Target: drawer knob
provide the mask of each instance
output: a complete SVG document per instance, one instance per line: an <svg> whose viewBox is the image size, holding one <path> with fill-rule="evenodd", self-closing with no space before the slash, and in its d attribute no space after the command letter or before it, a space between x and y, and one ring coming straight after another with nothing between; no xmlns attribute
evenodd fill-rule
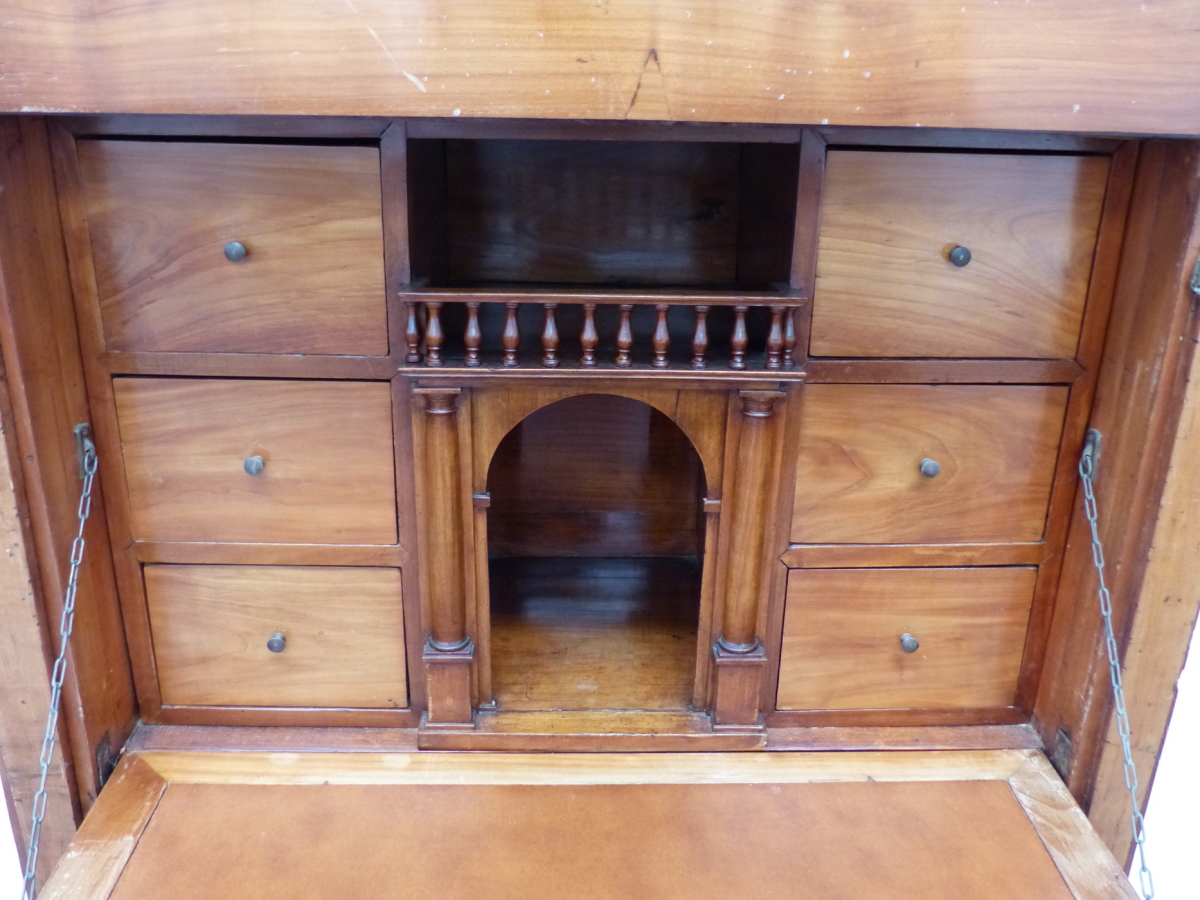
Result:
<svg viewBox="0 0 1200 900"><path fill-rule="evenodd" d="M248 458L244 461L243 467L246 473L252 476L256 476L262 473L265 467L265 461L263 456L255 455Z"/></svg>
<svg viewBox="0 0 1200 900"><path fill-rule="evenodd" d="M247 255L247 249L243 243L236 241L230 241L224 247L224 254L227 260L234 262L238 262L244 259Z"/></svg>
<svg viewBox="0 0 1200 900"><path fill-rule="evenodd" d="M282 653L286 648L286 636L282 633L274 633L267 642L267 647L270 652L275 653Z"/></svg>
<svg viewBox="0 0 1200 900"><path fill-rule="evenodd" d="M940 464L935 460L929 458L921 459L919 467L921 475L927 478L934 478L940 474Z"/></svg>
<svg viewBox="0 0 1200 900"><path fill-rule="evenodd" d="M908 633L903 633L900 638L900 644L901 648L904 653L913 653L920 647L919 642L916 637ZM277 637L283 637L281 635Z"/></svg>
<svg viewBox="0 0 1200 900"><path fill-rule="evenodd" d="M958 245L953 248L949 254L949 261L956 267L964 267L970 263L972 257L971 251L964 246Z"/></svg>

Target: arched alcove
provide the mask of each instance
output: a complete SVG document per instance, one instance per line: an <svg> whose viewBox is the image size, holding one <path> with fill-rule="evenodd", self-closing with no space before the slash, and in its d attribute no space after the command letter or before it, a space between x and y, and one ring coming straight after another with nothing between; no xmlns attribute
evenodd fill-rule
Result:
<svg viewBox="0 0 1200 900"><path fill-rule="evenodd" d="M701 460L688 438L667 416L645 403L619 396L587 393L555 402L527 416L502 439L489 465L487 485L491 498L488 515L492 691L499 709L686 709L692 701L704 546L704 475Z"/></svg>

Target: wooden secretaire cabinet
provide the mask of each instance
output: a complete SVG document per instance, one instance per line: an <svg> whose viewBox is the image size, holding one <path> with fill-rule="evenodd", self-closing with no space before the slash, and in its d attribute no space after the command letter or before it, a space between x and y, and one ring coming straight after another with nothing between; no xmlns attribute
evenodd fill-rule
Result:
<svg viewBox="0 0 1200 900"><path fill-rule="evenodd" d="M76 117L23 126L24 150L56 202L41 215L62 234L53 310L8 297L6 365L33 373L41 334L70 329L73 387L24 375L29 404L58 393L86 410L98 451L103 499L87 579L112 586L88 615L84 668L108 654L110 693L126 682L129 710L96 717L85 696L70 739L87 742L82 784L105 779L122 743L126 754L50 888L52 897L431 896L730 896L714 873L740 870L738 896L1120 897L1129 888L1062 784L1086 794L1104 715L1081 697L1103 676L1077 465L1089 427L1150 434L1149 453L1165 452L1186 369L1174 360L1191 315L1177 276L1195 209L1170 206L1170 183L1194 167L1194 145L1048 134L446 119L247 121ZM1161 491L1162 474L1128 438L1102 442L1100 502L1134 531L1109 527L1117 593L1136 591L1136 499ZM798 842L826 861L813 868L793 856ZM88 751L102 725L109 750Z"/></svg>

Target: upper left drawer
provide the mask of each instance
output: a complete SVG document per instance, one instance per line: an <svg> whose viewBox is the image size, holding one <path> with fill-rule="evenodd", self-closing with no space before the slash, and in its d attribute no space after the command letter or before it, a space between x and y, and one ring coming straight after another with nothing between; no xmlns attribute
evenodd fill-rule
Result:
<svg viewBox="0 0 1200 900"><path fill-rule="evenodd" d="M80 140L77 145L105 344L108 350L353 355L387 355L387 341L379 153L376 148L353 146L306 146L107 140Z"/></svg>

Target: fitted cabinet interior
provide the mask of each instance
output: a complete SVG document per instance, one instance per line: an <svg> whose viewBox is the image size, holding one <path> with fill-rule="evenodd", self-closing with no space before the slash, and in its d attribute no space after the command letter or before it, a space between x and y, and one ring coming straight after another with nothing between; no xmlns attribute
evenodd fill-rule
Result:
<svg viewBox="0 0 1200 900"><path fill-rule="evenodd" d="M355 809L383 821L400 809L426 809L401 843L434 872L447 833L499 858L593 822L626 838L579 849L571 885L616 871L655 822L708 822L712 841L768 848L744 862L767 894L798 882L857 885L845 896L880 897L920 855L904 824L925 821L932 845L964 854L1009 847L984 880L952 864L937 870L939 896L1081 896L1071 858L1096 837L1049 811L1072 808L1045 755L1044 693L1060 691L1082 579L1077 469L1107 354L1140 337L1113 296L1139 146L1095 137L1042 136L578 123L389 122L372 137L348 121L205 123L203 128L101 119L54 130L53 160L88 407L98 447L111 558L140 735L107 796L125 797L124 834L145 836L112 896L139 900L165 884L198 896L263 887L262 870L213 819L266 805L275 824L254 853L304 845L321 820L354 845ZM795 869L778 849L804 839L795 823L830 821L873 852L877 868ZM211 883L172 869L162 849L184 840L223 874ZM701 896L721 879L672 877L679 895ZM306 885L311 860L326 875L338 868L318 853L285 874ZM205 753L175 752L193 742L224 751L218 773Z"/></svg>

